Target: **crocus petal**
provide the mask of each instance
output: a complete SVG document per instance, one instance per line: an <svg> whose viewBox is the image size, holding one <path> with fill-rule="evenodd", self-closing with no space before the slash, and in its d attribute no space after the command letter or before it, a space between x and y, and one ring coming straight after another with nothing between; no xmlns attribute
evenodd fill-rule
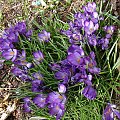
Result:
<svg viewBox="0 0 120 120"><path fill-rule="evenodd" d="M87 98L91 100L95 99L97 94L96 90L94 89L90 86L86 86L82 92L83 95Z"/></svg>
<svg viewBox="0 0 120 120"><path fill-rule="evenodd" d="M114 109L113 112L120 120L120 112L119 111Z"/></svg>

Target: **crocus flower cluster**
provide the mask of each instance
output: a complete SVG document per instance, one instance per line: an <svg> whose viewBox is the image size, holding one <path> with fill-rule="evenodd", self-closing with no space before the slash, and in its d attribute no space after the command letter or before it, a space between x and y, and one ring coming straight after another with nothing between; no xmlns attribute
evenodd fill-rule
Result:
<svg viewBox="0 0 120 120"><path fill-rule="evenodd" d="M0 52L2 53L1 56L7 60L11 60L12 62L16 60L15 59L17 58L17 55L20 56L17 49L16 49L14 45L19 42L19 35L24 35L25 37L27 33L28 35L29 30L28 32L26 26L25 22L18 22L16 25L11 27L7 29L3 32L3 35L0 39ZM29 36L31 35L30 33Z"/></svg>
<svg viewBox="0 0 120 120"><path fill-rule="evenodd" d="M43 61L44 57L43 53L39 50L33 52L33 64L32 62L28 62L26 58L26 52L27 51L23 50L22 51L15 48L16 44L19 43L19 36L22 35L23 35L29 39L32 34L32 30L27 30L26 23L24 22L19 22L14 26L4 31L2 38L0 38L0 53L1 51L0 60L0 67L1 69L5 60L9 60L13 63L13 67L11 69L11 73L12 73L17 77L24 81L30 82L31 84L31 92L40 93L33 98L27 97L26 96L23 100L24 102L23 106L24 112L31 112L31 102L33 102L37 107L41 108L48 107L50 115L56 116L56 120L59 120L63 115L65 111L65 106L66 98L64 94L62 93L65 93L65 90L62 90L64 86L60 85L59 88L60 93L58 92L52 92L47 94L43 94L44 91L45 93L46 88L44 83L43 80L43 76L40 72L40 71L33 73L32 76L29 75L28 70L29 69L34 66L39 64ZM42 32L38 34L39 40L43 42L49 42L50 38L50 33L43 30Z"/></svg>
<svg viewBox="0 0 120 120"><path fill-rule="evenodd" d="M103 31L105 32L105 36L100 37L99 30L99 24L101 19L96 9L96 5L94 2L90 3L90 2L85 6L83 6L83 12L79 12L74 15L74 20L69 23L69 30L62 30L61 32L66 35L69 39L70 45L67 51L67 55L65 59L56 63L53 63L49 65L51 69L55 73L54 77L59 80L58 85L58 91L53 91L50 87L45 86L44 77L40 71L35 72L29 75L29 69L38 65L44 60L44 56L41 50L37 50L33 52L33 61L27 61L26 52L25 50L19 50L15 47L19 41L19 36L21 35L29 39L32 34L32 30L27 30L26 23L24 22L18 22L16 25L5 30L2 37L0 39L0 69L1 69L5 60L10 60L13 64L11 71L14 75L24 81L30 82L31 86L30 90L35 93L35 97L26 97L23 99L24 105L23 103L24 112L32 112L31 105L34 103L38 108L42 108L47 107L50 115L55 116L56 120L60 120L63 115L64 115L65 111L65 105L67 100L66 95L68 87L72 85L78 84L81 86L82 90L81 94L85 96L88 100L93 100L97 97L97 92L95 88L94 80L95 76L99 74L101 70L98 66L96 60L96 56L93 50L88 53L86 53L83 46L99 46L104 50L108 48L109 41L111 37L114 32L115 28L114 26L104 26ZM120 120L120 113L116 110L114 105L108 104L104 112L103 116L103 120L113 120L115 114ZM50 42L50 33L44 30L38 34L38 38L40 42Z"/></svg>
<svg viewBox="0 0 120 120"><path fill-rule="evenodd" d="M101 36L98 31L99 31L99 24L102 19L101 18L98 14L97 10L96 9L96 5L93 1L92 3L88 2L89 3L85 6L83 6L82 10L84 11L83 13L79 12L74 15L74 20L69 23L69 29L65 31L66 30L62 30L61 32L66 35L69 39L69 42L72 44L80 44L82 42L87 43L91 46L102 46L102 48L103 50L108 48L109 41L114 31L115 27L113 26L107 26L103 27L103 29L106 33L105 37Z"/></svg>
<svg viewBox="0 0 120 120"><path fill-rule="evenodd" d="M59 92L65 93L66 91L66 87L67 87L71 84L82 83L86 86L85 87L82 92L83 95L87 98L91 100L95 99L97 94L96 90L93 87L92 80L94 76L95 75L99 74L100 70L101 69L97 67L97 64L95 59L95 55L93 51L88 55L86 56L84 52L84 51L81 46L77 45L71 45L68 49L68 54L66 59L62 61L61 61L57 64L51 64L50 66L52 70L56 71L55 76L56 79L61 80L63 81L60 83L58 88Z"/></svg>

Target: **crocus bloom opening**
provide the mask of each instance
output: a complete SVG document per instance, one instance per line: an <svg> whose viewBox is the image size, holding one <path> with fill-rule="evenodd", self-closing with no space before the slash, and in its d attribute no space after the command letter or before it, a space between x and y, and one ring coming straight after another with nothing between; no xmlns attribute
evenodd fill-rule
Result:
<svg viewBox="0 0 120 120"><path fill-rule="evenodd" d="M105 109L104 111L102 120L114 120L115 116L116 115L119 120L120 118L120 112L114 108L116 108L116 105L115 105L108 103L108 104Z"/></svg>
<svg viewBox="0 0 120 120"><path fill-rule="evenodd" d="M67 56L67 60L72 64L78 66L79 66L83 63L83 59L81 55L77 52L74 52L74 53Z"/></svg>
<svg viewBox="0 0 120 120"><path fill-rule="evenodd" d="M37 62L41 62L44 58L43 53L39 50L33 53L34 58Z"/></svg>
<svg viewBox="0 0 120 120"><path fill-rule="evenodd" d="M60 103L60 102L65 104L66 103L66 99L65 95L61 94L60 94L57 92L53 92L49 93L46 99L46 102L49 103Z"/></svg>
<svg viewBox="0 0 120 120"><path fill-rule="evenodd" d="M96 11L96 5L93 1L92 3L88 2L87 6L85 8L86 11L92 13L92 12Z"/></svg>
<svg viewBox="0 0 120 120"><path fill-rule="evenodd" d="M56 120L60 120L63 115L64 115L65 109L65 105L60 103L54 103L52 104L51 104L48 106L49 110L49 114L53 116L55 115L56 116Z"/></svg>
<svg viewBox="0 0 120 120"><path fill-rule="evenodd" d="M59 84L58 89L59 92L61 93L65 93L66 91L66 86L63 84Z"/></svg>
<svg viewBox="0 0 120 120"><path fill-rule="evenodd" d="M2 56L7 60L15 61L14 60L16 59L17 53L17 49L10 49L6 50L2 52Z"/></svg>
<svg viewBox="0 0 120 120"><path fill-rule="evenodd" d="M41 80L35 79L37 80L33 80L32 83L32 91L35 92L41 92L42 90L43 85L43 81Z"/></svg>
<svg viewBox="0 0 120 120"><path fill-rule="evenodd" d="M43 76L40 72L36 72L31 75L36 79L41 80L43 80Z"/></svg>
<svg viewBox="0 0 120 120"><path fill-rule="evenodd" d="M26 37L28 38L32 36L33 31L32 30L28 30L25 34Z"/></svg>
<svg viewBox="0 0 120 120"><path fill-rule="evenodd" d="M34 103L40 108L44 108L46 105L46 95L40 94L36 96L33 100Z"/></svg>
<svg viewBox="0 0 120 120"><path fill-rule="evenodd" d="M21 34L22 34L26 33L27 29L26 24L25 22L18 22L15 27L15 30L19 32Z"/></svg>
<svg viewBox="0 0 120 120"><path fill-rule="evenodd" d="M30 98L28 97L24 97L26 98L23 98L24 103L23 106L24 112L28 112L27 113L31 112L30 103L31 105L30 100Z"/></svg>
<svg viewBox="0 0 120 120"><path fill-rule="evenodd" d="M91 100L95 99L97 94L96 90L90 86L86 86L82 92L83 95L87 98Z"/></svg>
<svg viewBox="0 0 120 120"><path fill-rule="evenodd" d="M63 80L64 82L68 82L69 78L69 71L65 70L62 71L62 70L59 71L55 73L55 78L59 80Z"/></svg>
<svg viewBox="0 0 120 120"><path fill-rule="evenodd" d="M26 53L23 49L21 53L22 54L18 53L16 60L15 59L14 64L22 66L26 66L27 68L31 68L32 64L32 63L27 62L26 59Z"/></svg>
<svg viewBox="0 0 120 120"><path fill-rule="evenodd" d="M38 36L40 40L40 41L49 42L50 38L50 33L45 31L44 29L42 32L38 34Z"/></svg>

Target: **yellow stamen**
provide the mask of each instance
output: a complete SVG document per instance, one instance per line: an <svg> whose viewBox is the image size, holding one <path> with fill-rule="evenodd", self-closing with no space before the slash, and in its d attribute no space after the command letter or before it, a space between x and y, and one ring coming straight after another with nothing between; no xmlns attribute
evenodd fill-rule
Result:
<svg viewBox="0 0 120 120"><path fill-rule="evenodd" d="M78 57L77 62L80 63L80 58L79 59Z"/></svg>
<svg viewBox="0 0 120 120"><path fill-rule="evenodd" d="M63 98L62 94L61 96L60 94L58 98L62 100Z"/></svg>
<svg viewBox="0 0 120 120"><path fill-rule="evenodd" d="M93 63L89 63L88 65L91 69L93 67Z"/></svg>
<svg viewBox="0 0 120 120"><path fill-rule="evenodd" d="M10 55L14 55L14 52L12 51L11 50Z"/></svg>

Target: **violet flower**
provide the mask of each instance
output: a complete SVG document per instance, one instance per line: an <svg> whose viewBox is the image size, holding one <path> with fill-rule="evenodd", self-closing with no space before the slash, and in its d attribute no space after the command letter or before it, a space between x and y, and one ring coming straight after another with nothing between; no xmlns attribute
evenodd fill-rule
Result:
<svg viewBox="0 0 120 120"><path fill-rule="evenodd" d="M98 43L100 45L102 45L102 50L106 50L108 48L109 40L108 38L103 38L99 40Z"/></svg>
<svg viewBox="0 0 120 120"><path fill-rule="evenodd" d="M95 24L91 21L85 21L84 28L86 34L91 35L94 31L98 30L98 26L99 28L98 24L93 25Z"/></svg>
<svg viewBox="0 0 120 120"><path fill-rule="evenodd" d="M65 84L66 83L69 81L69 77L70 73L68 70L61 70L55 73L55 78L59 80L63 80Z"/></svg>
<svg viewBox="0 0 120 120"><path fill-rule="evenodd" d="M113 26L105 26L104 29L107 33L108 34L112 35L115 29L115 27Z"/></svg>
<svg viewBox="0 0 120 120"><path fill-rule="evenodd" d="M91 4L89 1L85 8L86 11L90 13L94 13L92 12L96 11L96 5L93 1Z"/></svg>
<svg viewBox="0 0 120 120"><path fill-rule="evenodd" d="M22 70L19 68L15 66L13 67L12 67L11 71L14 75L19 77L20 76L23 74L23 70Z"/></svg>
<svg viewBox="0 0 120 120"><path fill-rule="evenodd" d="M86 71L81 71L83 72L76 73L71 79L76 83L80 82L84 82L86 85L91 86L92 86L92 75L91 74L87 75Z"/></svg>
<svg viewBox="0 0 120 120"><path fill-rule="evenodd" d="M45 31L44 29L42 32L38 34L39 39L40 41L49 42L50 38L50 33Z"/></svg>
<svg viewBox="0 0 120 120"><path fill-rule="evenodd" d="M90 73L97 74L101 73L100 72L100 68L95 67L97 66L97 64L95 60L95 56L94 52L90 52L90 55L84 58L84 62L86 65L86 67Z"/></svg>
<svg viewBox="0 0 120 120"><path fill-rule="evenodd" d="M12 43L13 42L18 42L19 41L18 38L18 33L15 29L14 27L10 27L10 28L5 30L3 36L2 37L7 40L10 40L8 41Z"/></svg>
<svg viewBox="0 0 120 120"><path fill-rule="evenodd" d="M49 93L46 99L46 103L52 104L53 103L61 103L65 104L66 102L66 98L64 94L60 94L57 92L52 92L50 93Z"/></svg>
<svg viewBox="0 0 120 120"><path fill-rule="evenodd" d="M48 106L50 115L55 116L56 116L56 120L60 120L60 119L64 114L65 110L66 96L64 94L60 94L57 92L53 92L49 93L46 99L46 103L48 103Z"/></svg>
<svg viewBox="0 0 120 120"><path fill-rule="evenodd" d="M94 34L89 36L88 37L88 41L90 45L95 46L97 45L97 38Z"/></svg>
<svg viewBox="0 0 120 120"><path fill-rule="evenodd" d="M102 120L114 120L115 116L115 114L117 118L120 119L120 112L114 108L116 108L116 105L115 105L108 103L108 104L105 109L103 115Z"/></svg>
<svg viewBox="0 0 120 120"><path fill-rule="evenodd" d="M25 22L18 22L15 27L15 29L18 33L22 34L26 33L27 29L26 24Z"/></svg>
<svg viewBox="0 0 120 120"><path fill-rule="evenodd" d="M39 94L35 97L34 97L33 101L36 105L36 106L40 108L44 108L46 105L46 95L40 94Z"/></svg>
<svg viewBox="0 0 120 120"><path fill-rule="evenodd" d="M34 58L37 62L41 62L44 58L43 53L39 50L33 53Z"/></svg>
<svg viewBox="0 0 120 120"><path fill-rule="evenodd" d="M11 60L12 62L16 59L17 55L17 49L9 49L2 52L3 59L4 58L7 60Z"/></svg>
<svg viewBox="0 0 120 120"><path fill-rule="evenodd" d="M26 53L23 49L21 55L19 52L16 59L14 62L14 64L22 66L26 66L27 68L31 68L32 64L32 63L27 62L26 59Z"/></svg>
<svg viewBox="0 0 120 120"><path fill-rule="evenodd" d="M27 113L31 112L30 103L31 105L30 100L30 98L28 97L24 97L26 98L23 98L24 103L23 106L24 112L28 112Z"/></svg>
<svg viewBox="0 0 120 120"><path fill-rule="evenodd" d="M61 66L60 65L55 63L53 63L49 64L49 65L51 69L51 70L56 71L60 70L61 68Z"/></svg>
<svg viewBox="0 0 120 120"><path fill-rule="evenodd" d="M37 80L33 80L32 83L32 89L31 87L32 92L42 92L43 85L43 81L41 80L35 79Z"/></svg>
<svg viewBox="0 0 120 120"><path fill-rule="evenodd" d="M66 86L64 84L60 84L59 83L58 88L59 93L65 93L66 91Z"/></svg>
<svg viewBox="0 0 120 120"><path fill-rule="evenodd" d="M27 71L21 69L15 66L13 68L12 66L11 72L16 76L20 78L21 80L26 81L31 81L31 77L27 74Z"/></svg>
<svg viewBox="0 0 120 120"><path fill-rule="evenodd" d="M32 30L28 30L25 34L26 37L28 38L32 36L33 31Z"/></svg>
<svg viewBox="0 0 120 120"><path fill-rule="evenodd" d="M76 66L80 66L83 62L83 58L82 58L81 54L77 53L79 52L74 52L74 53L67 56L67 60L72 64Z"/></svg>
<svg viewBox="0 0 120 120"><path fill-rule="evenodd" d="M6 40L2 39L4 40L0 42L0 49L3 50L13 49L14 47L12 43L8 40Z"/></svg>
<svg viewBox="0 0 120 120"><path fill-rule="evenodd" d="M84 51L81 46L75 45L71 45L68 49L68 55L75 53L73 52L77 52L82 56L84 56Z"/></svg>
<svg viewBox="0 0 120 120"><path fill-rule="evenodd" d="M69 41L71 44L75 44L80 43L80 42L82 39L82 35L81 34L76 32L77 33L73 33L70 38Z"/></svg>
<svg viewBox="0 0 120 120"><path fill-rule="evenodd" d="M90 86L86 86L83 90L82 93L85 97L91 100L95 99L97 95L97 93L95 89Z"/></svg>
<svg viewBox="0 0 120 120"><path fill-rule="evenodd" d="M43 76L40 72L36 72L31 75L36 79L41 80L43 80Z"/></svg>
<svg viewBox="0 0 120 120"><path fill-rule="evenodd" d="M51 104L48 106L49 110L49 114L53 116L56 116L56 120L60 120L63 115L64 115L65 111L65 104L58 103L55 103Z"/></svg>

